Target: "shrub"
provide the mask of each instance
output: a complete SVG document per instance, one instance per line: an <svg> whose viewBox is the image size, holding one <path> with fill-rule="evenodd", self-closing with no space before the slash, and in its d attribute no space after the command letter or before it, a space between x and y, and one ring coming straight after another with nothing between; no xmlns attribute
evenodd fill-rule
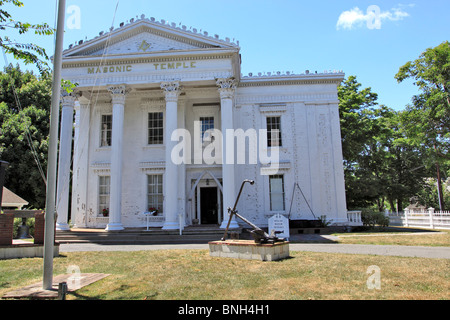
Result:
<svg viewBox="0 0 450 320"><path fill-rule="evenodd" d="M371 229L375 228L375 226L379 226L384 228L389 226L389 217L387 217L381 212L376 212L367 210L363 210L361 218L362 218L363 225Z"/></svg>
<svg viewBox="0 0 450 320"><path fill-rule="evenodd" d="M328 227L332 222L334 220L327 220L327 216L325 215L323 215L318 218L317 218L319 222L319 227L324 228Z"/></svg>

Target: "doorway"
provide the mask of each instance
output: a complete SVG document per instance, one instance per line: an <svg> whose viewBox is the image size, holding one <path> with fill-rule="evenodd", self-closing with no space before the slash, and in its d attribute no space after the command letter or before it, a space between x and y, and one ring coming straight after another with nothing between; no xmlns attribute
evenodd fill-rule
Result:
<svg viewBox="0 0 450 320"><path fill-rule="evenodd" d="M219 224L218 211L219 207L218 206L218 187L200 187L200 198L201 224Z"/></svg>

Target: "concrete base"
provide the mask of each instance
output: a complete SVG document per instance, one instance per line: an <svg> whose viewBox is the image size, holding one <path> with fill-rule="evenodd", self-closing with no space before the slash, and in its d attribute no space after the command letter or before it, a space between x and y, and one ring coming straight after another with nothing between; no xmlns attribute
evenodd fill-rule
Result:
<svg viewBox="0 0 450 320"><path fill-rule="evenodd" d="M178 230L180 227L179 223L177 222L165 222L162 228L162 230Z"/></svg>
<svg viewBox="0 0 450 320"><path fill-rule="evenodd" d="M66 223L56 223L56 230L61 231L68 231L70 230L70 226Z"/></svg>
<svg viewBox="0 0 450 320"><path fill-rule="evenodd" d="M0 247L0 260L7 259L33 258L37 257L39 258L43 258L44 245L24 244L17 244L19 245L3 246ZM59 245L57 242L54 246L54 257L59 257Z"/></svg>
<svg viewBox="0 0 450 320"><path fill-rule="evenodd" d="M120 223L109 223L106 228L105 230L108 231L120 231L124 230L124 228L122 224Z"/></svg>
<svg viewBox="0 0 450 320"><path fill-rule="evenodd" d="M42 288L42 282L35 283L35 284L11 291L6 294L1 298L6 299L20 299L24 298L31 299L56 299L58 296L58 287L59 283L63 282L67 282L67 288L68 292L73 292L79 289L89 285L102 279L109 276L109 274L103 274L100 273L96 274L67 274L59 275L54 277L52 283L52 290L46 290Z"/></svg>
<svg viewBox="0 0 450 320"><path fill-rule="evenodd" d="M258 244L251 240L228 240L224 241L213 241L209 243L210 256L215 257L222 257L242 259L250 260L271 261L281 260L289 257L289 242L280 242L273 244Z"/></svg>
<svg viewBox="0 0 450 320"><path fill-rule="evenodd" d="M233 217L230 223L229 228L230 229L236 229L240 228L239 224L237 222L234 217ZM228 224L228 219L226 220L224 219L220 227L222 229L226 229Z"/></svg>

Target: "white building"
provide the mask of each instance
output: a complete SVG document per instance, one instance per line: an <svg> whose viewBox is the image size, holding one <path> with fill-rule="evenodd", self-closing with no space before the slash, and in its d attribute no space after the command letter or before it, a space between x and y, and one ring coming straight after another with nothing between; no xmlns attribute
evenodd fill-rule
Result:
<svg viewBox="0 0 450 320"><path fill-rule="evenodd" d="M267 226L268 218L279 212L293 220L309 220L324 215L336 225L348 225L345 195L337 88L344 77L344 73L268 74L242 76L239 45L209 34L142 17L109 32L102 33L94 39L71 47L63 53L63 78L78 84L75 94L64 95L62 101L60 165L58 183L58 229L67 229L70 182L72 186L71 220L76 227L121 230L126 227L146 227L146 213L152 208L160 209L156 216L150 216L151 226L173 229L195 224L218 224L224 227L228 221L227 207L233 207L243 179L255 180L254 186L246 185L238 205L238 212L261 227ZM234 163L225 159L231 150L221 149L219 136L209 139L213 134L207 129L219 129L226 141L226 129L242 129L246 134L256 133L256 145L236 140ZM74 112L75 116L73 167L73 177L69 175L71 163L71 142ZM186 129L190 136L171 141L172 133L177 129ZM206 154L211 154L222 161L209 162ZM181 163L175 161L172 153L183 156ZM244 164L237 158L245 153L247 157ZM267 129L267 137L260 135L260 129ZM212 146L219 146L214 152L210 153ZM106 208L110 216L102 216ZM267 152L270 163L263 157Z"/></svg>

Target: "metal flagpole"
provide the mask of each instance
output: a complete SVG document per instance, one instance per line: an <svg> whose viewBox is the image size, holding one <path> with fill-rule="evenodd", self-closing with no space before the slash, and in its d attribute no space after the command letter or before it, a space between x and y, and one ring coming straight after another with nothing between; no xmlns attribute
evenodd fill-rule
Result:
<svg viewBox="0 0 450 320"><path fill-rule="evenodd" d="M65 14L66 0L59 0L55 50L54 59L51 107L50 131L47 176L47 185L45 219L44 257L43 286L44 291L52 289L53 275L53 265L54 245L55 225L56 203L56 185L57 163L58 132L59 122L59 109L61 90L61 79L62 57L64 32L65 18Z"/></svg>

